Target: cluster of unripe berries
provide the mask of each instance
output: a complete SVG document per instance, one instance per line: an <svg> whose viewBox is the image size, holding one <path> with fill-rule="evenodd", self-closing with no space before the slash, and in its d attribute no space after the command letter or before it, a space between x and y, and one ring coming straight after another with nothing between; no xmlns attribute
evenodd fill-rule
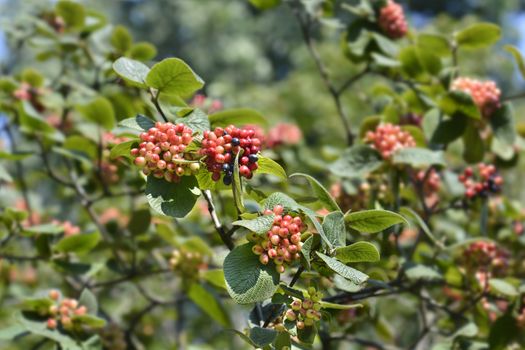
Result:
<svg viewBox="0 0 525 350"><path fill-rule="evenodd" d="M63 233L65 237L67 237L78 234L81 232L80 227L77 226L68 221L61 222L57 220L52 220L52 224L60 226L63 228Z"/></svg>
<svg viewBox="0 0 525 350"><path fill-rule="evenodd" d="M49 317L47 321L47 328L52 329L56 329L60 323L64 329L68 330L73 326L73 322L72 318L75 316L82 316L86 314L88 310L87 310L86 306L80 305L78 301L74 299L65 298L60 300L60 293L56 290L51 290L49 293L49 298L57 303L49 307Z"/></svg>
<svg viewBox="0 0 525 350"><path fill-rule="evenodd" d="M463 254L467 262L473 267L479 269L479 268L483 269L500 270L506 268L508 264L508 259L509 257L507 252L497 247L495 243L486 241L478 241L470 244Z"/></svg>
<svg viewBox="0 0 525 350"><path fill-rule="evenodd" d="M467 198L471 199L477 196L485 197L492 193L496 193L500 191L503 183L503 178L498 174L494 165L481 163L477 167L478 173L476 177L472 167L467 167L462 174L459 175L459 181L462 182L465 188L465 194Z"/></svg>
<svg viewBox="0 0 525 350"><path fill-rule="evenodd" d="M225 185L231 185L235 159L237 154L241 153L239 157L239 175L248 179L252 178L254 172L258 167L257 163L258 159L257 155L260 150L261 144L261 140L256 137L256 131L251 128L239 128L232 125L225 128L218 127L212 131L204 131L200 153L205 156L205 161L207 168L212 174L212 180L217 181L221 178L221 174L224 174L223 181Z"/></svg>
<svg viewBox="0 0 525 350"><path fill-rule="evenodd" d="M431 194L439 191L441 184L441 180L439 174L434 170L436 169L431 169L427 174L427 170L420 170L416 175L417 180L421 182L425 181L423 182L423 192L426 194Z"/></svg>
<svg viewBox="0 0 525 350"><path fill-rule="evenodd" d="M321 305L320 301L322 300L323 294L311 286L304 294L303 300L295 298L291 304L289 309L285 312L284 319L296 323L297 329L302 329L306 327L313 326L315 322L321 320Z"/></svg>
<svg viewBox="0 0 525 350"><path fill-rule="evenodd" d="M253 253L258 255L261 263L265 265L269 263L270 260L274 262L277 271L282 274L285 270L285 266L300 258L299 252L301 251L302 244L301 239L301 235L307 228L299 216L294 217L287 213L284 213L284 209L282 205L277 205L271 210L268 209L264 211L264 215L275 215L273 224L270 230L264 235L260 236L254 233L248 236L249 240L255 243L252 248Z"/></svg>
<svg viewBox="0 0 525 350"><path fill-rule="evenodd" d="M393 39L397 39L401 38L405 36L408 30L408 26L405 18L402 6L396 3L392 0L388 0L387 4L380 9L378 20L378 23L380 27L387 36Z"/></svg>
<svg viewBox="0 0 525 350"><path fill-rule="evenodd" d="M390 159L395 152L403 148L416 147L416 142L409 132L402 130L400 126L389 123L381 123L376 127L375 131L369 131L366 133L364 141L371 144L372 147L378 151L385 160Z"/></svg>
<svg viewBox="0 0 525 350"><path fill-rule="evenodd" d="M203 255L201 253L193 251L189 251L182 249L174 249L169 260L169 264L172 269L177 272L186 277L196 277L199 271L207 269L208 266L204 259Z"/></svg>
<svg viewBox="0 0 525 350"><path fill-rule="evenodd" d="M481 112L484 117L488 117L498 109L500 108L500 101L501 91L493 81L481 81L474 79L463 77L461 77L456 79L452 82L451 89L464 92L470 95L472 99Z"/></svg>
<svg viewBox="0 0 525 350"><path fill-rule="evenodd" d="M193 161L186 159L189 153L185 153L186 148L193 140L193 131L188 127L183 124L174 124L169 122L165 123L158 122L146 132L140 134L141 143L138 148L131 149L131 154L134 158L134 164L142 168L144 175L152 175L157 178L163 178L169 182L179 182L182 176L195 174L199 171L200 165L198 161Z"/></svg>

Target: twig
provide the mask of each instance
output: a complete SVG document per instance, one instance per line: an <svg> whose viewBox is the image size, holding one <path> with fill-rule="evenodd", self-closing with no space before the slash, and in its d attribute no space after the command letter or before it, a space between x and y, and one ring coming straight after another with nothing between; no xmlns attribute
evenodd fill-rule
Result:
<svg viewBox="0 0 525 350"><path fill-rule="evenodd" d="M234 244L231 238L224 229L217 215L215 207L212 199L211 192L208 190L201 191L208 205L208 210L212 219L215 228L224 244L228 247L229 250L233 250Z"/></svg>
<svg viewBox="0 0 525 350"><path fill-rule="evenodd" d="M158 100L159 100L160 93L158 91L156 94L152 88L150 88L149 91L151 95L151 100L153 103L155 107L165 122L168 122L168 119L165 114L160 105Z"/></svg>
<svg viewBox="0 0 525 350"><path fill-rule="evenodd" d="M302 14L299 9L300 4L296 2L290 4L290 6L299 24L304 41L316 65L322 80L326 88L332 97L342 124L345 130L348 145L351 146L354 142L355 136L352 131L349 123L349 119L342 105L341 98L341 93L345 91L350 86L364 76L369 71L368 67L356 75L352 77L341 86L341 88L337 89L331 80L326 66L323 62L316 48L310 32L312 20L308 13Z"/></svg>
<svg viewBox="0 0 525 350"><path fill-rule="evenodd" d="M294 275L289 285L289 287L293 287L300 277L300 276L304 270L304 266L302 264L298 269L296 273Z"/></svg>

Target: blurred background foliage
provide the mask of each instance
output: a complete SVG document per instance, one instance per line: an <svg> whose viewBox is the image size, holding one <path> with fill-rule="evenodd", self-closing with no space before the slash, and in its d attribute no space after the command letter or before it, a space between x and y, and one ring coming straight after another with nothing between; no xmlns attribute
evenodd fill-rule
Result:
<svg viewBox="0 0 525 350"><path fill-rule="evenodd" d="M246 0L121 0L117 1L91 0L83 2L96 10L102 10L108 17L108 22L128 26L135 40L152 42L158 49L158 59L175 56L191 63L193 68L207 81L206 94L223 101L226 106L250 106L261 111L271 120L295 120L304 132L308 145L315 146L340 144L344 139L334 105L328 93L321 86L318 72L302 41L301 33L293 15L286 5L282 5L269 11L260 12ZM484 51L462 52L460 58L462 74L486 76L496 80L502 90L511 95L524 87L523 80L516 72L511 55L500 48L506 44L514 44L525 49L525 1L511 0L446 0L434 1L399 1L409 10L407 16L412 26L424 32L450 33L475 21L484 20L496 22L503 27L504 38L497 46ZM318 48L336 80L343 81L359 70L341 54L339 42L342 29L334 21L328 22L319 28L315 36L322 41ZM370 104L365 95L374 87L377 80L364 79L343 97L355 125L364 117L378 112L376 106ZM51 1L33 0L3 0L0 9L3 19L12 19L13 15L23 16L26 12L48 7ZM20 63L23 57L9 57L4 53L3 65ZM356 1L337 1L335 6ZM320 129L327 130L322 135Z"/></svg>

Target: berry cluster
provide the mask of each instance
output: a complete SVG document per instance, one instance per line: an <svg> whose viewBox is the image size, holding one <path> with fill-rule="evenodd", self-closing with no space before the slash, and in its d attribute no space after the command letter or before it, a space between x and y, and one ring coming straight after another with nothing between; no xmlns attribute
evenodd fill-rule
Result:
<svg viewBox="0 0 525 350"><path fill-rule="evenodd" d="M62 326L66 330L71 328L73 324L72 318L75 316L81 316L87 314L87 309L85 306L79 305L78 301L74 299L65 298L59 301L60 297L60 293L56 290L51 290L49 293L49 298L56 302L55 304L50 307L49 312L50 316L47 321L47 327L50 329L56 329L59 321Z"/></svg>
<svg viewBox="0 0 525 350"><path fill-rule="evenodd" d="M258 159L257 155L260 150L261 144L261 140L256 137L256 131L251 128L237 128L232 125L224 128L217 127L214 131L204 131L200 154L206 156L205 161L207 168L212 174L212 181L218 181L221 177L221 173L224 173L223 181L226 186L232 184L232 176L234 168L235 156L241 152L239 160L239 175L248 179L252 178L254 172L258 167L257 163Z"/></svg>
<svg viewBox="0 0 525 350"><path fill-rule="evenodd" d="M260 262L265 265L271 260L275 263L276 269L279 273L283 273L286 265L300 258L299 251L300 253L302 245L301 238L301 233L307 229L300 216L293 217L289 214L285 214L283 206L277 205L271 210L266 210L263 214L268 215L274 214L275 216L273 225L266 235L260 236L253 234L247 238L256 244L251 248L255 255L259 255Z"/></svg>
<svg viewBox="0 0 525 350"><path fill-rule="evenodd" d="M484 117L488 117L500 108L500 100L501 92L500 90L493 81L481 81L474 79L462 77L456 79L452 82L451 89L464 92L470 95Z"/></svg>
<svg viewBox="0 0 525 350"><path fill-rule="evenodd" d="M482 269L501 270L508 266L508 261L509 257L507 252L497 247L495 243L486 241L478 241L470 244L466 250L464 256L468 264L477 269L482 268Z"/></svg>
<svg viewBox="0 0 525 350"><path fill-rule="evenodd" d="M277 123L268 133L266 143L267 147L272 148L277 147L283 145L287 145L289 146L298 144L301 140L303 136L301 130L297 125L289 123Z"/></svg>
<svg viewBox="0 0 525 350"><path fill-rule="evenodd" d="M416 175L417 180L421 182L425 181L423 185L423 190L425 194L431 194L436 192L440 190L441 184L441 180L439 174L434 170L436 169L431 169L427 176L427 170L420 170Z"/></svg>
<svg viewBox="0 0 525 350"><path fill-rule="evenodd" d="M402 6L396 3L392 0L388 0L387 4L381 8L379 14L378 23L380 27L387 36L393 39L397 39L401 38L405 36L408 30L408 26L405 18Z"/></svg>
<svg viewBox="0 0 525 350"><path fill-rule="evenodd" d="M416 146L416 142L410 133L402 130L400 126L389 123L382 123L377 126L375 131L369 131L366 133L364 141L371 144L372 147L379 151L382 157L386 160L390 159L395 152L403 148L414 147Z"/></svg>
<svg viewBox="0 0 525 350"><path fill-rule="evenodd" d="M163 178L169 182L178 182L182 176L194 174L200 169L200 165L197 161L193 162L187 158L189 154L185 152L186 148L193 140L193 133L191 129L183 124L173 124L169 122L165 123L158 122L146 132L140 134L141 143L138 148L131 149L131 155L136 158L134 160L135 165L143 168L143 172L146 176L151 174L157 178Z"/></svg>
<svg viewBox="0 0 525 350"><path fill-rule="evenodd" d="M175 271L179 273L184 277L195 278L198 274L199 271L207 269L208 265L205 260L203 255L201 253L193 251L188 251L184 249L174 249L169 260L169 264L171 268Z"/></svg>
<svg viewBox="0 0 525 350"><path fill-rule="evenodd" d="M81 233L80 232L80 227L74 225L69 221L59 222L61 221L56 220L52 220L52 222L51 223L55 225L62 226L63 230L64 236L67 237Z"/></svg>
<svg viewBox="0 0 525 350"><path fill-rule="evenodd" d="M320 301L324 295L311 286L304 294L304 299L302 300L294 298L294 301L290 304L290 308L286 312L284 318L289 321L296 322L297 329L302 329L309 326L313 326L314 322L321 320L321 305Z"/></svg>
<svg viewBox="0 0 525 350"><path fill-rule="evenodd" d="M198 108L207 112L207 114L211 114L221 110L223 109L223 105L221 101L217 99L213 99L209 98L202 94L196 94L190 103L190 105Z"/></svg>
<svg viewBox="0 0 525 350"><path fill-rule="evenodd" d="M465 194L467 198L471 199L477 196L485 197L492 193L498 193L501 189L503 182L503 178L498 174L494 165L481 163L477 165L478 171L478 176L475 176L474 171L472 167L467 167L462 174L459 175L459 181L463 183L465 187Z"/></svg>

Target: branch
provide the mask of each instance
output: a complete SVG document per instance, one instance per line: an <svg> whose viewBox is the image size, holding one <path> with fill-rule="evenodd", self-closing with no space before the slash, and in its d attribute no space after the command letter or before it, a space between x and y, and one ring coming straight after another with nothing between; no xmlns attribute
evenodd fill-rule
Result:
<svg viewBox="0 0 525 350"><path fill-rule="evenodd" d="M295 7L292 3L291 8L299 24L304 41L316 65L322 80L326 88L332 97L336 106L337 111L342 124L345 130L348 145L351 146L354 142L355 136L352 131L349 123L349 119L342 105L340 97L341 93L354 83L365 75L368 71L368 67L363 71L346 81L341 88L337 89L334 85L329 76L328 70L326 66L323 62L316 48L310 32L311 23L311 19L308 14L303 17L299 10L299 5L295 3Z"/></svg>
<svg viewBox="0 0 525 350"><path fill-rule="evenodd" d="M224 244L228 247L229 250L233 250L234 244L231 238L225 230L220 221L217 215L215 207L212 198L210 190L204 190L202 192L205 199L208 205L208 210L212 219L215 228Z"/></svg>

